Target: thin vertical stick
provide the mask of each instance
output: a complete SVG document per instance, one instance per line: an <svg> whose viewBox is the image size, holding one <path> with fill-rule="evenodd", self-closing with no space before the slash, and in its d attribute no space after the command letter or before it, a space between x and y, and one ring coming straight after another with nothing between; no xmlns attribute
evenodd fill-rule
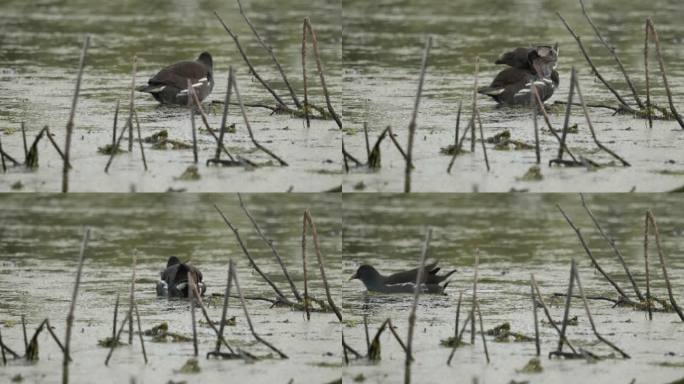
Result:
<svg viewBox="0 0 684 384"><path fill-rule="evenodd" d="M197 95L194 91L190 92L188 97L192 99L188 101L194 101L196 108L200 115L201 119L207 130L217 142L217 146L234 162L234 158L228 151L214 131L210 126L208 122L208 119L202 107L199 99ZM190 110L193 112L195 110ZM194 119L191 120L194 122Z"/></svg>
<svg viewBox="0 0 684 384"><path fill-rule="evenodd" d="M116 336L116 329L118 313L119 303L120 299L120 295L117 291L117 295L115 303L114 313L113 318L112 337L112 342Z"/></svg>
<svg viewBox="0 0 684 384"><path fill-rule="evenodd" d="M561 331L558 327L556 323L553 319L548 308L544 302L541 293L534 277L532 274L531 280L538 298L538 302L540 303L549 322L559 335L561 335ZM563 335L564 336L560 336L564 339L565 344L570 348L573 353L577 352L567 338Z"/></svg>
<svg viewBox="0 0 684 384"><path fill-rule="evenodd" d="M306 70L306 58L307 24L307 18L305 18L302 27L302 44L301 51L302 71L303 79L304 99L303 110L304 108L307 129L310 125L309 109L308 98L307 79Z"/></svg>
<svg viewBox="0 0 684 384"><path fill-rule="evenodd" d="M631 357L611 342L601 336L598 332L589 309L588 303L584 294L581 283L578 271L575 267L575 263L573 258L571 268L574 270L575 278L577 282L577 286L583 301L585 309L593 331L596 337L601 341L609 346L616 351L621 354L623 358L629 359Z"/></svg>
<svg viewBox="0 0 684 384"><path fill-rule="evenodd" d="M457 342L459 325L459 321L461 305L462 301L463 291L460 291L458 300L455 318L454 337L454 342Z"/></svg>
<svg viewBox="0 0 684 384"><path fill-rule="evenodd" d="M658 34L652 19L648 16L647 21L648 27L650 30L655 41L656 48L656 52L660 69L669 103L670 109L675 118L679 122L680 127L684 129L684 122L681 117L676 110L673 100L667 77L665 66L662 56Z"/></svg>
<svg viewBox="0 0 684 384"><path fill-rule="evenodd" d="M408 193L411 192L412 155L414 139L416 127L416 121L425 77L429 53L432 42L432 37L428 35L424 48L422 57L420 77L412 114L408 129L408 137L407 154L405 172L404 193Z"/></svg>
<svg viewBox="0 0 684 384"><path fill-rule="evenodd" d="M456 158L462 149L465 138L471 128L472 124L473 124L473 120L471 119L465 129L461 137L460 141L458 141L458 145L455 149L449 164L447 168L447 173L451 174L450 173Z"/></svg>
<svg viewBox="0 0 684 384"><path fill-rule="evenodd" d="M62 193L68 192L68 174L70 167L70 161L69 163L71 142L74 125L74 120L76 111L76 107L81 84L82 77L85 64L86 53L89 46L90 36L86 35L82 49L79 62L79 67L74 95L72 101L70 113L66 128L66 138L64 152L62 187ZM68 381L68 376L64 378Z"/></svg>
<svg viewBox="0 0 684 384"><path fill-rule="evenodd" d="M455 134L454 151L459 147L459 136L460 124L462 108L462 100L459 100L459 104L457 114L455 130Z"/></svg>
<svg viewBox="0 0 684 384"><path fill-rule="evenodd" d="M483 324L483 322L480 308L479 303L476 303L477 312L479 320L481 334L487 363L489 364L490 362L488 351Z"/></svg>
<svg viewBox="0 0 684 384"><path fill-rule="evenodd" d="M335 304L332 297L325 272L325 268L323 259L320 251L320 247L316 227L312 217L308 209L305 209L305 216L310 226L314 243L314 249L316 254L323 283L328 303L336 315L339 320L342 321L342 316L340 311Z"/></svg>
<svg viewBox="0 0 684 384"><path fill-rule="evenodd" d="M534 95L536 91L536 87L533 83L530 86L530 103L532 111L532 115L534 131L535 143L535 147L536 163L539 164L541 160L540 153L539 133L538 128L537 106L535 100ZM540 107L543 108L543 106Z"/></svg>
<svg viewBox="0 0 684 384"><path fill-rule="evenodd" d="M134 111L135 122L136 122L137 133L142 159L145 171L149 170L148 169L145 156L142 137L141 138L141 133L140 126L137 113L138 112Z"/></svg>
<svg viewBox="0 0 684 384"><path fill-rule="evenodd" d="M137 325L139 336L140 341L143 355L145 364L149 363L148 362L143 338L143 334L141 326L141 324L137 303L134 303L135 314L137 319Z"/></svg>
<svg viewBox="0 0 684 384"><path fill-rule="evenodd" d="M558 352L562 352L563 344L564 340L566 340L565 334L566 332L568 322L574 283L575 265L574 258L571 263L570 276L566 298L564 313L557 349Z"/></svg>
<svg viewBox="0 0 684 384"><path fill-rule="evenodd" d="M108 161L104 169L105 173L108 173L108 170L119 147L125 133L128 128L129 130L129 125L127 122L122 129L116 142L110 153L110 156Z"/></svg>
<svg viewBox="0 0 684 384"><path fill-rule="evenodd" d="M230 290L232 283L232 274L231 272L233 268L232 259L230 259L229 264L227 282L224 297L222 313L221 321L219 325L219 334L217 338L216 345L216 352L220 351L221 343L221 339L223 336L226 320L230 294Z"/></svg>
<svg viewBox="0 0 684 384"><path fill-rule="evenodd" d="M310 320L309 298L308 289L308 282L306 250L306 234L307 228L306 211L303 216L302 240L301 241L302 256L303 268L304 290L304 303L307 321Z"/></svg>
<svg viewBox="0 0 684 384"><path fill-rule="evenodd" d="M22 314L21 318L22 324L22 329L24 342L25 348L25 355L28 348L28 344L27 333L26 328L25 315Z"/></svg>
<svg viewBox="0 0 684 384"><path fill-rule="evenodd" d="M587 204L582 193L580 195L582 205L585 209L595 225L597 229L604 239L608 242L623 268L627 276L630 281L635 292L639 300L645 300L635 281L625 261L623 256L615 244L615 240L607 235L603 230L598 221L594 216Z"/></svg>
<svg viewBox="0 0 684 384"><path fill-rule="evenodd" d="M75 283L70 306L66 321L66 331L64 349L62 380L62 384L67 384L69 381L69 373L70 349L72 329L74 320L74 315L79 286L81 281L81 277L86 250L90 234L90 229L86 228L81 244L79 256ZM87 48L88 37L85 45Z"/></svg>
<svg viewBox="0 0 684 384"><path fill-rule="evenodd" d="M416 319L416 312L424 276L425 270L425 265L428 249L432 234L432 228L427 226L425 239L422 250L419 265L414 291L414 298L408 320L408 329L406 349L405 367L404 384L410 384L411 379L412 347L414 330ZM431 42L431 38L428 38L428 49ZM426 61L426 56L423 57Z"/></svg>
<svg viewBox="0 0 684 384"><path fill-rule="evenodd" d="M363 320L364 324L365 337L366 341L367 349L367 355L369 354L370 350L370 340L369 335L368 324L367 313L365 312L366 308L364 308Z"/></svg>
<svg viewBox="0 0 684 384"><path fill-rule="evenodd" d="M364 121L363 125L365 140L367 156L367 163L370 162L370 146L368 132L368 127L367 122Z"/></svg>
<svg viewBox="0 0 684 384"><path fill-rule="evenodd" d="M290 285L290 287L297 301L302 301L301 297L292 279L289 274L287 269L280 255L274 245L271 239L266 238L258 224L245 205L243 201L240 192L237 195L242 209L253 225L256 231L265 243L270 247L273 254L276 259L281 267L284 274Z"/></svg>
<svg viewBox="0 0 684 384"><path fill-rule="evenodd" d="M22 139L24 152L24 156L25 162L28 155L28 151L26 135L25 126L25 122L22 121L21 123Z"/></svg>
<svg viewBox="0 0 684 384"><path fill-rule="evenodd" d="M223 140L226 129L227 118L229 110L230 98L232 88L231 85L233 74L233 67L229 66L228 80L226 93L224 101L224 105L222 118L220 128L219 137L217 146L215 154L215 159L220 159L221 153L221 147L223 144ZM231 155L229 153L229 157L233 160Z"/></svg>
<svg viewBox="0 0 684 384"><path fill-rule="evenodd" d="M470 314L471 320L472 318L471 325L471 345L472 343L474 346L476 330L475 321L475 308L477 301L477 284L478 280L479 260L479 248L476 248L475 253L474 267L473 278L473 286L472 305Z"/></svg>
<svg viewBox="0 0 684 384"><path fill-rule="evenodd" d="M2 149L2 143L0 138L0 155L2 166L3 172L6 172L7 170L5 159L4 151Z"/></svg>
<svg viewBox="0 0 684 384"><path fill-rule="evenodd" d="M136 269L137 259L137 251L134 250L132 258L132 270L130 292L128 317L129 315L129 339L128 341L129 345L132 345L133 337L133 310L135 298L134 296L135 290Z"/></svg>
<svg viewBox="0 0 684 384"><path fill-rule="evenodd" d="M234 350L232 348L223 337L220 333L219 329L217 329L214 323L211 319L203 303L202 304L201 296L198 289L198 286L195 280L193 272L189 271L187 275L188 277L188 295L195 306L199 305L201 312L205 319L207 323L217 335L219 342L221 342L227 347L231 354L234 354ZM211 353L207 354L211 356ZM194 315L194 309L193 312Z"/></svg>
<svg viewBox="0 0 684 384"><path fill-rule="evenodd" d="M566 137L568 132L571 112L573 99L574 95L574 88L576 73L574 65L571 69L571 74L570 87L568 95L568 101L566 107L563 129L558 154L558 159L562 161L563 151L565 147Z"/></svg>
<svg viewBox="0 0 684 384"><path fill-rule="evenodd" d="M647 18L645 25L644 53L645 80L646 94L646 109L648 117L649 124L649 128L652 128L653 126L651 107L650 89L649 68L648 51L649 53L649 24Z"/></svg>
<svg viewBox="0 0 684 384"><path fill-rule="evenodd" d="M128 144L128 151L132 153L133 145L133 118L134 104L135 92L134 94L135 88L135 80L137 65L137 56L134 54L132 62L132 73L130 94L128 123L129 127Z"/></svg>
<svg viewBox="0 0 684 384"><path fill-rule="evenodd" d="M483 128L479 111L476 111L476 112L479 128L481 138L481 142L483 151L486 168L488 172L490 171L490 167L487 154L484 135L483 132Z"/></svg>
<svg viewBox="0 0 684 384"><path fill-rule="evenodd" d="M648 239L649 219L648 210L645 215L644 232L644 257L645 267L646 289L647 289L646 296L648 312L649 316L649 320L652 320L652 310L650 288L650 279L648 257Z"/></svg>
<svg viewBox="0 0 684 384"><path fill-rule="evenodd" d="M197 142L195 121L195 117L194 108L190 106L190 112L191 132L193 143L193 155L194 163L197 164L198 162L198 157ZM188 79L187 82L188 98L188 102L191 106L192 100L192 95L194 92L190 79Z"/></svg>
<svg viewBox="0 0 684 384"><path fill-rule="evenodd" d="M232 79L232 84L235 91L235 95L238 101L241 111L245 125L248 130L249 135L252 142L257 148L266 153L277 161L283 166L287 166L289 164L255 140L253 133L240 95L237 84L236 77L235 75Z"/></svg>
<svg viewBox="0 0 684 384"><path fill-rule="evenodd" d="M322 89L323 89L327 107L328 111L337 124L340 129L342 128L342 123L339 117L336 113L334 109L330 100L329 93L326 85L323 68L320 57L320 52L318 46L317 36L313 27L308 17L305 17L305 22L310 34L312 39L312 43L314 50L316 62Z"/></svg>
<svg viewBox="0 0 684 384"><path fill-rule="evenodd" d="M5 351L4 344L2 341L2 336L0 331L0 348L2 356L3 364L3 365L7 365L7 361Z"/></svg>
<svg viewBox="0 0 684 384"><path fill-rule="evenodd" d="M193 346L194 356L198 356L198 344L196 327L195 306L196 306L195 301L195 294L194 290L191 285L195 283L192 280L191 272L188 272L188 277L187 275L189 290L188 294L190 299L191 325L192 326L193 342Z"/></svg>
<svg viewBox="0 0 684 384"><path fill-rule="evenodd" d="M533 312L533 316L535 332L535 339L536 355L539 356L540 354L540 341L539 337L538 316L537 301L535 297L534 286L531 280L530 285L531 292L531 296ZM532 280L535 277L531 274L531 278Z"/></svg>
<svg viewBox="0 0 684 384"><path fill-rule="evenodd" d="M447 361L447 365L450 366L451 362L456 350L459 346L461 343L463 334L465 331L465 329L469 323L470 319L470 313L469 313L465 320L461 329L460 333L459 334L458 327L455 331L456 336L454 341L453 346Z"/></svg>
<svg viewBox="0 0 684 384"><path fill-rule="evenodd" d="M232 273L236 289L238 293L245 316L246 319L251 332L255 339L265 345L278 354L282 358L287 360L288 356L268 342L259 336L256 332L250 318L246 305L245 301L244 296L240 288L239 282L237 277L236 268L232 268Z"/></svg>
<svg viewBox="0 0 684 384"><path fill-rule="evenodd" d="M474 153L475 149L476 136L475 131L475 119L477 107L477 100L478 92L477 94L479 71L479 56L476 56L475 65L473 91L472 109L471 124L472 128L471 133L471 152Z"/></svg>
<svg viewBox="0 0 684 384"><path fill-rule="evenodd" d="M667 270L666 261L665 255L662 249L658 227L654 216L651 210L648 210L648 217L654 231L656 241L656 245L663 273L663 276L665 280L669 298L672 305L674 309L677 313L681 320L684 321L684 314L677 304L673 294L672 289Z"/></svg>
<svg viewBox="0 0 684 384"><path fill-rule="evenodd" d="M112 149L113 150L116 143L117 135L118 113L119 115L120 102L121 101L117 100L115 109L115 113L113 122L112 141L111 145Z"/></svg>

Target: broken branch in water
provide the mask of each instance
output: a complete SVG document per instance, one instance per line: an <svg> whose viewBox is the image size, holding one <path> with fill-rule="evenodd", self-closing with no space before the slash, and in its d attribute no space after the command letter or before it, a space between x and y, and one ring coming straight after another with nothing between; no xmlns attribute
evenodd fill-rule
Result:
<svg viewBox="0 0 684 384"><path fill-rule="evenodd" d="M474 346L476 329L475 322L475 308L477 301L477 287L479 267L479 248L475 248L475 252L473 278L473 288L472 303L470 315L471 319L471 345L472 343Z"/></svg>
<svg viewBox="0 0 684 384"><path fill-rule="evenodd" d="M535 298L534 286L531 280L530 284L533 313L533 317L535 333L535 339L536 355L539 356L541 351L540 350L540 342L539 333L538 318L537 301ZM533 279L533 274L531 274L531 279Z"/></svg>
<svg viewBox="0 0 684 384"><path fill-rule="evenodd" d="M432 37L428 35L422 55L421 66L421 71L412 114L408 129L408 137L407 152L405 170L404 193L408 193L411 192L411 185L412 157L414 139L416 127L416 121L425 77L429 54L432 43Z"/></svg>
<svg viewBox="0 0 684 384"><path fill-rule="evenodd" d="M562 338L564 343L572 350L573 354L577 353L576 351L568 339L561 332L556 323L553 319L548 308L544 302L540 291L536 281L533 274L532 274L531 278L531 282L534 287L537 296L538 302L542 307L546 316L548 321L556 331L561 338ZM550 356L554 353L551 351Z"/></svg>
<svg viewBox="0 0 684 384"><path fill-rule="evenodd" d="M646 291L647 308L649 316L649 320L653 320L652 312L652 308L650 288L650 282L648 256L648 240L649 218L649 212L647 211L645 216L644 229L644 251L645 273L646 285L647 293Z"/></svg>
<svg viewBox="0 0 684 384"><path fill-rule="evenodd" d="M479 320L481 336L482 336L482 340L485 354L487 363L489 364L490 363L490 359L487 347L484 328L483 323L479 302L477 302L476 305L477 312Z"/></svg>
<svg viewBox="0 0 684 384"><path fill-rule="evenodd" d="M568 286L567 294L565 303L564 312L558 344L556 353L561 355L564 342L567 328L571 302L574 284L575 264L573 259L571 264L570 275Z"/></svg>
<svg viewBox="0 0 684 384"><path fill-rule="evenodd" d="M222 149L231 160L234 161L234 158L224 146L221 138L217 136L213 129L209 125L207 116L202 107L197 95L194 91L193 87L189 85L188 87L189 93L189 97L191 97L194 102L195 106L199 112L203 123L208 132L211 134L216 141L219 148ZM193 127L193 149L195 157L195 162L197 162L197 157L196 140L194 132L194 118L192 114L193 110L191 108L191 120ZM232 67L228 69L232 73ZM251 128L250 130L250 136L251 134Z"/></svg>
<svg viewBox="0 0 684 384"><path fill-rule="evenodd" d="M227 347L231 354L235 353L232 348L224 338L221 330L217 329L214 323L210 318L206 309L202 302L200 294L197 288L197 284L195 281L194 276L192 272L188 272L188 284L191 290L189 293L190 297L192 303L199 306L202 313L207 323L217 335L217 352L220 347L221 342ZM221 327L223 327L223 323L226 319L222 319ZM193 317L194 320L194 314Z"/></svg>

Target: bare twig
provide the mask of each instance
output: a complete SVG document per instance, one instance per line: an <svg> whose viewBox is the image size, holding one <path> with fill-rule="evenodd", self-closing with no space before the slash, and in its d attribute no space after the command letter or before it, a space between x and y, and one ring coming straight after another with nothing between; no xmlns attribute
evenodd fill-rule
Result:
<svg viewBox="0 0 684 384"><path fill-rule="evenodd" d="M117 332L115 337L110 346L110 350L107 356L105 361L105 365L107 366L110 359L116 346L119 344L119 340L125 326L131 319L127 315L122 322L121 326Z"/></svg>
<svg viewBox="0 0 684 384"><path fill-rule="evenodd" d="M612 249L625 271L627 276L630 281L635 292L638 298L643 301L644 298L635 281L625 261L623 256L617 247L613 238L608 236L603 230L598 221L594 216L587 204L582 193L580 193L581 202L583 206L595 225L597 229L601 235L608 243Z"/></svg>
<svg viewBox="0 0 684 384"><path fill-rule="evenodd" d="M561 332L556 323L553 319L548 308L544 302L541 293L534 277L532 274L531 280L535 290L539 304L541 304L548 321L560 336L564 339L564 343L570 348L572 352L576 354L577 352L569 341Z"/></svg>
<svg viewBox="0 0 684 384"><path fill-rule="evenodd" d="M267 83L261 77L255 69L246 54L239 42L238 37L224 22L220 16L215 11L214 14L225 30L234 41L239 52L245 62L249 68L250 72L274 98L280 105L286 107L285 103Z"/></svg>
<svg viewBox="0 0 684 384"><path fill-rule="evenodd" d="M233 74L233 67L229 65L229 70L227 87L223 111L218 140L215 156L218 159L220 159L221 151L223 144L223 140L226 129L226 126L231 93L232 88L231 86ZM235 160L229 152L228 155L231 161Z"/></svg>
<svg viewBox="0 0 684 384"><path fill-rule="evenodd" d="M536 104L534 95L537 93L536 86L532 83L530 86L530 104L532 112L532 117L534 130L535 146L536 163L540 164L541 160L540 151L539 135L538 122L538 107ZM541 104L540 108L545 108Z"/></svg>
<svg viewBox="0 0 684 384"><path fill-rule="evenodd" d="M613 286L620 296L626 299L630 299L628 297L622 289L601 267L591 251L588 246L583 237L579 228L574 225L574 224L561 207L561 206L557 204L557 207L567 222L570 226L575 232L582 246L592 262L595 267L612 286Z"/></svg>
<svg viewBox="0 0 684 384"><path fill-rule="evenodd" d="M268 149L259 143L255 139L241 98L237 84L236 77L235 75L232 79L232 85L241 110L245 125L247 127L250 138L253 144L259 149L266 153L270 156L277 161L283 166L289 165L285 161Z"/></svg>
<svg viewBox="0 0 684 384"><path fill-rule="evenodd" d="M648 240L649 218L649 212L647 211L645 216L644 229L644 253L645 271L646 287L647 291L646 293L647 307L650 321L653 317L652 312L651 296L650 289L650 279L648 257Z"/></svg>
<svg viewBox="0 0 684 384"><path fill-rule="evenodd" d="M188 284L190 288L188 292L192 303L196 306L199 305L201 311L207 323L217 335L217 339L218 347L222 343L227 347L231 354L235 353L231 346L227 342L223 336L221 330L217 329L214 323L210 318L205 306L203 305L200 293L198 291L197 284L195 280L194 276L192 272L188 272ZM193 324L194 322L194 309L193 311ZM226 321L223 318L221 322ZM221 327L224 324L222 322Z"/></svg>
<svg viewBox="0 0 684 384"><path fill-rule="evenodd" d="M78 295L78 289L80 284L85 254L90 234L90 229L86 227L83 239L81 243L80 251L75 283L70 306L66 321L66 330L64 348L62 383L67 384L69 380L69 369L68 365L70 360L70 347L75 308ZM86 41L86 48L87 46L88 38Z"/></svg>
<svg viewBox="0 0 684 384"><path fill-rule="evenodd" d="M132 153L133 145L133 113L135 106L134 107L135 89L135 79L137 67L137 56L134 55L132 62L132 73L130 94L129 107L129 115L127 121L129 127L128 144L128 151Z"/></svg>
<svg viewBox="0 0 684 384"><path fill-rule="evenodd" d="M229 263L227 282L225 291L222 312L221 321L219 325L219 329L217 337L216 345L215 349L218 353L220 351L221 343L221 339L223 336L226 320L230 294L230 290L232 283L232 275L231 271L233 267L232 258Z"/></svg>
<svg viewBox="0 0 684 384"><path fill-rule="evenodd" d="M486 342L485 334L481 312L479 302L476 305L478 317L479 319L480 329L483 345L487 363L489 364L490 360Z"/></svg>
<svg viewBox="0 0 684 384"><path fill-rule="evenodd" d="M307 321L310 320L309 296L308 289L308 279L307 266L306 247L306 243L307 221L306 212L304 212L303 217L302 237L301 242L302 258L303 268L304 290L304 303Z"/></svg>
<svg viewBox="0 0 684 384"><path fill-rule="evenodd" d="M476 112L479 129L481 138L481 142L485 161L487 171L489 172L490 171L490 167L487 154L484 135L483 132L483 128L479 111L480 110L476 111Z"/></svg>
<svg viewBox="0 0 684 384"><path fill-rule="evenodd" d="M558 159L562 161L563 153L564 149L566 149L566 139L569 127L569 124L572 106L574 94L574 88L576 73L574 65L571 69L571 74L570 87L568 95L568 101L566 107L564 122L559 148L558 155ZM571 153L568 151L569 155Z"/></svg>
<svg viewBox="0 0 684 384"><path fill-rule="evenodd" d="M119 115L120 102L121 101L117 100L115 109L115 113L113 122L112 139L111 147L113 150L116 143L117 135L118 113Z"/></svg>
<svg viewBox="0 0 684 384"><path fill-rule="evenodd" d="M322 279L328 303L339 320L342 321L342 316L340 311L335 304L332 297L326 276L325 271L325 267L323 259L320 250L317 231L315 224L311 215L308 209L304 211L304 216L309 225L310 226L314 243L314 247L317 258Z"/></svg>
<svg viewBox="0 0 684 384"><path fill-rule="evenodd" d="M280 255L276 249L274 245L272 240L266 237L261 230L258 224L254 218L246 207L242 199L242 197L239 193L237 194L240 206L245 214L249 219L253 225L255 229L258 234L262 239L270 248L274 256L278 262L284 274L290 285L290 287L297 301L302 301L301 297L292 279L289 274L285 265Z"/></svg>
<svg viewBox="0 0 684 384"><path fill-rule="evenodd" d="M197 138L196 136L195 115L194 110L191 107L190 112L191 131L193 143L193 160L196 165L198 162ZM192 86L189 84L188 89L190 90ZM190 83L190 80L187 82ZM192 94L192 91L188 91L191 92Z"/></svg>
<svg viewBox="0 0 684 384"><path fill-rule="evenodd" d="M571 264L570 274L566 299L563 318L559 338L557 349L557 353L562 353L563 344L566 339L565 335L568 323L571 301L573 292L574 282L575 266L574 261Z"/></svg>
<svg viewBox="0 0 684 384"><path fill-rule="evenodd" d="M427 227L419 264L414 290L414 298L408 320L408 326L407 343L405 365L404 384L410 384L411 380L412 347L417 307L421 291L421 287L423 280L428 249L432 234L432 228ZM428 50L431 43L431 38L428 38L427 48L426 51ZM424 60L426 60L427 52L424 55Z"/></svg>
<svg viewBox="0 0 684 384"><path fill-rule="evenodd" d="M271 58L278 70L284 82L288 89L293 101L297 107L301 109L302 106L293 88L288 80L282 67L274 54L272 46L268 45L264 42L256 29L244 11L240 0L237 1L239 7L240 13L245 21L249 26L260 45L268 52Z"/></svg>
<svg viewBox="0 0 684 384"><path fill-rule="evenodd" d="M217 146L224 151L225 154L233 161L235 160L223 144L223 142L210 126L208 122L208 118L202 107L200 102L196 93L192 87L189 87L189 99L190 96L200 114L202 122L207 130L217 142ZM197 161L196 156L196 140L193 134L193 148L195 156L195 162ZM194 117L192 114L195 110L191 109L191 121L194 127Z"/></svg>
<svg viewBox="0 0 684 384"><path fill-rule="evenodd" d="M668 99L669 106L672 113L682 129L684 129L684 122L679 114L676 110L673 100L667 77L665 66L662 56L658 34L652 20L649 16L646 21L647 27L650 31L655 41L656 48L656 52L663 81ZM650 114L650 111L647 112Z"/></svg>
<svg viewBox="0 0 684 384"><path fill-rule="evenodd" d="M143 145L143 139L142 141L140 126L138 116L136 111L134 111L135 123L136 123L137 133L139 143L139 147L141 152L142 159L145 171L149 170L148 169Z"/></svg>
<svg viewBox="0 0 684 384"><path fill-rule="evenodd" d="M653 128L653 119L651 109L650 87L649 70L649 62L648 58L649 46L649 24L647 19L645 26L644 51L645 82L646 92L646 109L648 117L649 128Z"/></svg>
<svg viewBox="0 0 684 384"><path fill-rule="evenodd" d="M477 93L479 73L479 55L475 59L475 67L473 85L473 91L471 121L471 128L472 126L471 135L471 152L474 153L475 151L476 134L475 133L475 121L477 106L477 101L478 93Z"/></svg>
<svg viewBox="0 0 684 384"><path fill-rule="evenodd" d="M221 216L226 224L234 234L243 252L248 259L250 264L253 268L272 288L275 292L283 301L288 302L284 294L280 290L266 275L258 266L247 249L239 234L238 230L227 218L223 213L221 209L217 205L213 205L217 211Z"/></svg>
<svg viewBox="0 0 684 384"><path fill-rule="evenodd" d="M117 294L115 304L113 317L112 332L112 341L115 339L116 335L116 328L117 322L118 312L120 297L120 293L117 292Z"/></svg>
<svg viewBox="0 0 684 384"><path fill-rule="evenodd" d="M593 72L596 76L606 87L615 97L622 106L631 111L629 112L636 113L619 94L604 78L600 73L589 56L579 36L575 32L568 24L559 12L556 12L557 15L561 20L565 26L568 31L576 41L581 51L587 62L591 67Z"/></svg>
<svg viewBox="0 0 684 384"><path fill-rule="evenodd" d="M25 126L25 122L22 121L21 124L22 138L24 153L24 160L26 163L26 159L28 155L28 150L27 143Z"/></svg>
<svg viewBox="0 0 684 384"><path fill-rule="evenodd" d="M137 326L143 355L145 364L149 363L148 362L146 351L143 338L143 333L142 331L140 317L137 305L137 303L134 303L134 308L137 321Z"/></svg>
<svg viewBox="0 0 684 384"><path fill-rule="evenodd" d="M132 345L133 337L133 314L135 299L135 283L136 275L137 255L137 251L134 249L132 257L132 269L130 290L129 301L129 308L128 312L129 322L129 337L128 341L129 345Z"/></svg>
<svg viewBox="0 0 684 384"><path fill-rule="evenodd" d="M654 216L651 210L648 210L648 219L654 231L657 249L661 266L663 272L663 276L665 280L669 298L673 308L677 313L680 319L684 322L684 314L677 304L673 295L672 288L667 270L666 259L665 255L662 249L658 227Z"/></svg>
<svg viewBox="0 0 684 384"><path fill-rule="evenodd" d="M584 295L578 271L575 267L575 262L573 258L571 268L573 271L574 269L575 277L577 282L577 286L583 301L584 306L593 331L596 337L601 341L609 346L616 351L621 354L623 358L629 358L631 357L622 350L612 343L600 335L597 330L590 312L589 308L588 303Z"/></svg>
<svg viewBox="0 0 684 384"><path fill-rule="evenodd" d="M535 339L536 355L539 356L541 351L540 350L540 342L539 333L537 309L537 301L535 297L534 286L531 280L530 284L533 313L533 317L535 332ZM533 278L533 274L531 274L531 279Z"/></svg>
<svg viewBox="0 0 684 384"><path fill-rule="evenodd" d="M471 319L471 344L474 344L475 340L476 327L475 326L475 308L477 301L477 288L479 265L479 248L475 248L475 252L473 278L473 288L472 303L470 315Z"/></svg>
<svg viewBox="0 0 684 384"><path fill-rule="evenodd" d="M236 268L232 269L232 273L236 289L240 298L241 304L244 311L245 317L251 332L255 339L265 345L278 354L282 358L287 360L288 356L268 342L259 336L256 332L251 321L242 292L240 288L239 282L237 277Z"/></svg>
<svg viewBox="0 0 684 384"><path fill-rule="evenodd" d="M329 97L329 93L327 89L323 69L321 62L319 49L318 47L317 36L311 23L309 18L307 16L304 20L305 25L311 35L316 61L318 71L322 88L324 92L324 96L325 98L328 111L337 124L340 129L342 128L342 123L339 117L334 110ZM309 104L305 105L305 109L309 106L307 105Z"/></svg>
<svg viewBox="0 0 684 384"><path fill-rule="evenodd" d="M580 5L583 13L589 24L590 24L599 40L606 48L612 55L624 77L627 84L630 89L635 100L640 108L645 108L639 96L633 83L627 73L621 61L616 52L615 47L610 45L603 37L597 27L593 22L591 18L586 11L585 6L582 0L579 0Z"/></svg>
<svg viewBox="0 0 684 384"><path fill-rule="evenodd" d="M404 193L408 193L411 192L411 186L412 156L413 146L416 127L416 121L425 77L429 53L432 43L432 37L428 35L423 52L421 66L421 71L412 114L408 129L408 133L407 156L405 170Z"/></svg>
<svg viewBox="0 0 684 384"><path fill-rule="evenodd" d="M66 128L65 151L63 166L62 189L62 193L68 192L68 174L70 167L70 151L72 134L74 126L74 120L76 111L76 107L82 79L83 71L85 64L86 55L90 41L90 36L86 35L82 49L79 62L79 67L74 95L72 101L70 113Z"/></svg>
<svg viewBox="0 0 684 384"><path fill-rule="evenodd" d="M104 170L106 174L107 173L115 155L118 151L118 149L120 146L121 141L127 129L130 129L130 126L128 122L127 122L122 129L117 140L115 144L112 148L110 154L110 156Z"/></svg>

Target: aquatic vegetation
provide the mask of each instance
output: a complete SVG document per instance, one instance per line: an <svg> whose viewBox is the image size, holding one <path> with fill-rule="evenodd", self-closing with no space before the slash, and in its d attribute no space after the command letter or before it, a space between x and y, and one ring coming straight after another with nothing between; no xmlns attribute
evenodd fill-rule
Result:
<svg viewBox="0 0 684 384"><path fill-rule="evenodd" d="M177 373L190 374L196 374L201 372L201 369L198 360L195 358L189 358L180 369L176 370Z"/></svg>
<svg viewBox="0 0 684 384"><path fill-rule="evenodd" d="M521 369L517 371L521 373L526 373L530 374L535 373L541 373L543 370L540 359L538 358L533 358L528 361L528 363Z"/></svg>

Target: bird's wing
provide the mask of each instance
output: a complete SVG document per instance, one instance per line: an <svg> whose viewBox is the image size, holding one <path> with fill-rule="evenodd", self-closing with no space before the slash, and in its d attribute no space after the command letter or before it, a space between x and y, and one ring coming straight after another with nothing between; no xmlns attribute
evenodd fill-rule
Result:
<svg viewBox="0 0 684 384"><path fill-rule="evenodd" d="M209 72L203 64L193 61L184 61L172 65L163 69L147 82L151 85L161 85L172 86L179 89L187 89L187 80L190 79L193 84L206 77Z"/></svg>

